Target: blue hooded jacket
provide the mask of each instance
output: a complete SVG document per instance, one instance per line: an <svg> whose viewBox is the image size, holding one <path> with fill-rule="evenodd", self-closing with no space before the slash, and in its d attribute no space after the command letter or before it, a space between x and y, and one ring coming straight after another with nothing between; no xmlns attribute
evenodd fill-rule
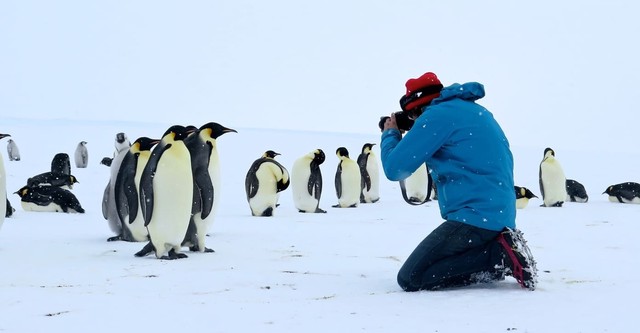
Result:
<svg viewBox="0 0 640 333"><path fill-rule="evenodd" d="M489 110L474 102L485 95L483 84L471 82L462 85L457 83L442 89L441 94L423 109L423 113L417 118L411 130L403 137L397 129L388 129L381 134L381 160L386 177L393 181L398 181L406 178L425 162L428 166L437 188L438 200L442 218L446 220L465 223L485 229L500 231L505 227L515 228L516 207L513 174L513 158L507 138Z"/></svg>

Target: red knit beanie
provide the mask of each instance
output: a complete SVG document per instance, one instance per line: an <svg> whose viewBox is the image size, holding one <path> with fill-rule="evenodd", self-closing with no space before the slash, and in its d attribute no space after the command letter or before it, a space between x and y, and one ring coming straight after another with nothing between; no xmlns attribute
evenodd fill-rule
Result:
<svg viewBox="0 0 640 333"><path fill-rule="evenodd" d="M408 80L405 85L406 87L406 94L400 98L400 105L403 111L410 111L428 104L434 99L440 95L440 92L443 86L435 74L431 72L428 72L417 78Z"/></svg>

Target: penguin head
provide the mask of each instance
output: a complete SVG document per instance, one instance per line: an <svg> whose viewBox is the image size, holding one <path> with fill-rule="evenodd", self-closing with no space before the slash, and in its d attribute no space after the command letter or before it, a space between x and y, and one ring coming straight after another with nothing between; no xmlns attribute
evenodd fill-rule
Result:
<svg viewBox="0 0 640 333"><path fill-rule="evenodd" d="M606 194L611 195L612 191L614 186L610 186L601 194Z"/></svg>
<svg viewBox="0 0 640 333"><path fill-rule="evenodd" d="M143 151L148 151L152 149L160 140L156 139L152 139L148 137L141 137L137 139L136 139L132 145L130 150L134 153L137 153Z"/></svg>
<svg viewBox="0 0 640 333"><path fill-rule="evenodd" d="M367 153L371 152L372 148L375 144L376 143L365 143L362 148L362 153L368 154Z"/></svg>
<svg viewBox="0 0 640 333"><path fill-rule="evenodd" d="M339 147L336 151L336 155L340 158L345 157L345 158L349 158L349 153L347 149L348 148L343 147Z"/></svg>
<svg viewBox="0 0 640 333"><path fill-rule="evenodd" d="M28 186L24 186L17 191L13 193L16 194L20 197L22 198L28 195L30 188Z"/></svg>
<svg viewBox="0 0 640 333"><path fill-rule="evenodd" d="M325 160L325 154L321 149L317 149L313 151L313 156L314 154L313 161L314 161L319 165L323 163Z"/></svg>
<svg viewBox="0 0 640 333"><path fill-rule="evenodd" d="M553 149L548 147L544 150L544 155L543 160L548 158L551 157L555 157L555 153Z"/></svg>
<svg viewBox="0 0 640 333"><path fill-rule="evenodd" d="M6 137L10 137L12 135L8 134L0 134L0 139L2 139Z"/></svg>
<svg viewBox="0 0 640 333"><path fill-rule="evenodd" d="M525 198L529 199L534 198L538 198L536 195L527 188L526 187L522 187L516 186L516 198Z"/></svg>
<svg viewBox="0 0 640 333"><path fill-rule="evenodd" d="M185 127L181 125L174 125L167 129L163 135L163 139L166 138L170 141L179 141L183 140L188 137L189 133L186 127Z"/></svg>
<svg viewBox="0 0 640 333"><path fill-rule="evenodd" d="M281 155L280 154L272 150L268 150L261 156L264 158L270 158L272 159L279 155Z"/></svg>
<svg viewBox="0 0 640 333"><path fill-rule="evenodd" d="M199 130L202 131L206 132L211 138L216 139L226 133L232 132L237 133L237 131L233 129L223 126L215 122L209 122L209 123L202 125Z"/></svg>
<svg viewBox="0 0 640 333"><path fill-rule="evenodd" d="M125 150L123 149L128 149L131 145L129 140L125 133L121 132L116 134L115 147L118 152Z"/></svg>
<svg viewBox="0 0 640 333"><path fill-rule="evenodd" d="M88 143L85 141L81 141L80 144L82 146L84 146Z"/></svg>

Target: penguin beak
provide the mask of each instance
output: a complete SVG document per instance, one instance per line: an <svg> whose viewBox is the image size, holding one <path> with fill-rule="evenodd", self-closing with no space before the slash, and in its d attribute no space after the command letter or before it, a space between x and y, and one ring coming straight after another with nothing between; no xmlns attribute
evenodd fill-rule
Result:
<svg viewBox="0 0 640 333"><path fill-rule="evenodd" d="M0 139L2 139L6 137L11 137L11 135L9 134L0 134Z"/></svg>

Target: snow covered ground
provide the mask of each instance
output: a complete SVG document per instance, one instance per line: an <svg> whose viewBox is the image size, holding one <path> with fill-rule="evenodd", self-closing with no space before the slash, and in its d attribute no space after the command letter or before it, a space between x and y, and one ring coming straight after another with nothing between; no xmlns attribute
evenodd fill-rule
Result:
<svg viewBox="0 0 640 333"><path fill-rule="evenodd" d="M532 292L521 289L511 277L499 283L443 291L403 293L394 280L398 269L417 243L441 222L436 202L412 207L403 202L398 184L381 178L382 196L380 202L351 209L330 208L337 202L332 181L338 160L334 154L336 147L345 146L355 155L364 142L378 142L379 136L375 130L368 134L252 129L222 124L239 130L218 139L223 178L221 204L207 245L217 252L209 254L187 253L189 258L172 261L157 260L152 256L137 258L132 255L142 247L141 243L105 242L112 235L99 208L109 169L98 163L102 157L112 155L115 132L126 132L132 139L142 135L158 137L172 124L120 122L40 121L4 118L2 132L10 133L22 152L22 161L9 161L3 148L9 196L16 211L0 231L0 332L76 331L109 332L115 330L138 331L205 330L211 332L248 331L365 332L621 332L635 329L634 307L640 288L636 282L640 205L611 204L602 193L608 185L625 181L636 181L640 155L632 152L622 155L604 152L596 162L590 158L591 151L554 147L568 177L583 182L591 198L587 204L567 203L563 208L541 208L539 199L533 199L527 208L518 211L517 224L528 240L540 269L539 288ZM290 189L282 193L279 207L272 218L251 217L244 193L244 176L251 162L269 148L283 154L277 158L288 169L298 157L318 147L325 151L328 159L321 167L325 183L321 203L327 214L299 214L293 206ZM71 168L80 182L73 190L87 212L79 214L25 212L20 206L18 195L10 194L25 184L28 177L48 170L52 156L62 151L71 155L80 140L88 141L90 161L87 169ZM545 147L514 147L517 185L526 186L538 195L537 168Z"/></svg>

